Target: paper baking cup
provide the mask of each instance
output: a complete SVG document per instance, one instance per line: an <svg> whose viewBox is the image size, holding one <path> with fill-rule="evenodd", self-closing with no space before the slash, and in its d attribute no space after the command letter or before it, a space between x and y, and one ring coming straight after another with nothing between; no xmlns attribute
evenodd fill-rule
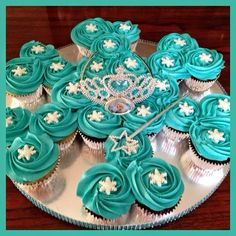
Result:
<svg viewBox="0 0 236 236"><path fill-rule="evenodd" d="M154 140L157 135L157 133L152 133L154 134L147 134L148 139L149 137L150 142L154 141Z"/></svg>
<svg viewBox="0 0 236 236"><path fill-rule="evenodd" d="M209 89L214 84L217 79L208 81L202 81L194 78L190 78L186 80L185 79L185 83L187 87L194 91L199 92L205 91Z"/></svg>
<svg viewBox="0 0 236 236"><path fill-rule="evenodd" d="M73 132L73 133L62 140L58 142L57 141L60 150L62 153L66 151L73 143L77 135L78 131L77 130Z"/></svg>
<svg viewBox="0 0 236 236"><path fill-rule="evenodd" d="M137 45L138 41L139 40L136 41L130 45L132 53L133 52L137 51L136 50Z"/></svg>
<svg viewBox="0 0 236 236"><path fill-rule="evenodd" d="M163 128L163 131L166 137L174 141L178 141L178 142L188 138L189 137L189 133L187 132L180 132L174 129L170 128L169 127L165 125Z"/></svg>
<svg viewBox="0 0 236 236"><path fill-rule="evenodd" d="M86 136L80 131L79 132L85 144L92 150L104 150L104 143L103 141L99 142L94 141L90 139Z"/></svg>
<svg viewBox="0 0 236 236"><path fill-rule="evenodd" d="M48 87L43 85L43 88L46 92L48 96L51 96L51 93L52 89Z"/></svg>
<svg viewBox="0 0 236 236"><path fill-rule="evenodd" d="M78 48L81 55L88 57L91 55L91 51L90 53L89 49L86 48L81 46L77 45L77 49Z"/></svg>

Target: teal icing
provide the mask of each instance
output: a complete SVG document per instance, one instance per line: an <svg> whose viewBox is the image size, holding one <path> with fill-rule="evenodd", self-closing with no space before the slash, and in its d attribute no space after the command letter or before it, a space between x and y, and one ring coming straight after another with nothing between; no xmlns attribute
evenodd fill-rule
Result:
<svg viewBox="0 0 236 236"><path fill-rule="evenodd" d="M186 79L190 77L190 75L186 68L184 67L185 63L185 57L180 52L173 50L164 50L162 51L157 51L150 55L147 60L147 64L148 64L153 74L158 74L162 76L166 76L167 78L172 79L177 81L182 79ZM173 63L168 66L167 64L163 64L162 59L163 58L168 58Z"/></svg>
<svg viewBox="0 0 236 236"><path fill-rule="evenodd" d="M58 158L59 152L58 146L55 144L49 136L45 134L41 135L36 135L28 132L24 137L17 137L13 142L10 148L6 152L6 170L7 176L13 180L19 183L31 183L39 180L46 176L55 166ZM18 157L18 149L23 149L24 145L28 145L29 147L33 146L36 153L31 156L29 160L24 157L20 159Z"/></svg>
<svg viewBox="0 0 236 236"><path fill-rule="evenodd" d="M98 18L93 18L85 20L81 22L74 27L71 32L71 38L74 43L84 47L88 49L90 49L90 47L94 40L106 33L113 32L113 27L111 22L103 20L104 19L100 18L96 17ZM90 31L86 30L86 25L89 25L92 24L96 26L97 30L92 32L93 31Z"/></svg>
<svg viewBox="0 0 236 236"><path fill-rule="evenodd" d="M54 47L54 46L50 44L46 45L38 41L33 40L28 42L23 45L22 46L20 50L20 57L28 57L37 58L44 62L54 57L55 57L59 56L58 52ZM44 51L40 52L37 53L31 50L33 46L37 46L39 45L44 48Z"/></svg>
<svg viewBox="0 0 236 236"><path fill-rule="evenodd" d="M230 156L230 125L229 120L222 117L202 117L191 125L190 128L189 133L191 141L194 147L198 154L208 160L217 161L221 162L226 160L231 157ZM218 129L219 132L224 132L223 137L225 140L223 141L219 141L217 144L213 139L209 138L209 134L208 132L209 130L213 131L214 129Z"/></svg>
<svg viewBox="0 0 236 236"><path fill-rule="evenodd" d="M44 68L42 63L37 59L23 57L21 58L15 58L8 61L6 65L6 90L12 94L23 95L29 94L35 92L43 82L43 78ZM15 70L19 65L20 69L25 68L27 74L24 74L20 76L15 76L12 70Z"/></svg>
<svg viewBox="0 0 236 236"><path fill-rule="evenodd" d="M78 126L80 131L86 135L89 136L100 139L104 139L108 137L108 136L113 130L118 128L121 127L121 123L122 121L120 116L116 115L114 115L105 110L103 106L96 104L91 104L91 105L78 110ZM100 113L98 112L100 112L103 117L100 121L93 120L88 117L94 112Z"/></svg>
<svg viewBox="0 0 236 236"><path fill-rule="evenodd" d="M146 206L150 209L157 212L170 208L174 207L180 200L184 191L184 185L182 180L178 169L172 165L158 158L150 158L140 162L139 164L135 161L131 163L126 172L127 176L129 176L129 181L134 195L137 201L142 204ZM156 168L160 173L165 173L168 175L164 178L167 180L167 183L162 183L160 187L154 183L150 183L150 179L149 175L153 173Z"/></svg>
<svg viewBox="0 0 236 236"><path fill-rule="evenodd" d="M199 104L193 100L187 97L182 100L182 101L167 112L165 120L165 124L169 127L170 127L178 131L184 132L188 132L191 125L194 122L198 119L201 113L200 110ZM187 105L192 107L194 111L189 114L182 112L180 106L179 108L180 103L182 106L186 101Z"/></svg>
<svg viewBox="0 0 236 236"><path fill-rule="evenodd" d="M132 22L130 21L124 21L126 22L119 21L115 21L114 23L113 21L114 31L117 33L125 37L132 43L136 42L139 38L139 37L141 30L139 29L137 24L132 24ZM122 29L122 26L120 29L121 24L123 24L127 25L126 29Z"/></svg>
<svg viewBox="0 0 236 236"><path fill-rule="evenodd" d="M217 78L221 71L224 67L224 64L223 55L215 50L213 50L205 48L197 48L197 49L189 51L186 55L185 53L186 62L185 67L190 74L192 76L200 80L204 81L213 80ZM210 62L201 61L199 56L203 53L212 55L211 56L212 61Z"/></svg>
<svg viewBox="0 0 236 236"><path fill-rule="evenodd" d="M73 133L77 128L77 113L69 108L66 108L62 106L58 103L47 103L38 108L32 115L31 121L29 126L30 132L40 135L45 133L49 135L55 143L62 140ZM58 119L58 122L54 122L48 123L44 120L47 116L48 113L53 113L57 111L60 116Z"/></svg>
<svg viewBox="0 0 236 236"><path fill-rule="evenodd" d="M189 34L185 33L183 34L175 33L171 33L166 35L158 42L157 49L158 50L173 50L185 53L193 49L198 48L198 44L196 40L197 39L192 38ZM179 43L176 43L176 40L179 40L183 42L183 44Z"/></svg>
<svg viewBox="0 0 236 236"><path fill-rule="evenodd" d="M6 125L6 145L9 147L14 140L14 139L20 136L24 136L28 131L29 129L29 125L31 117L31 113L29 110L21 108L22 107L13 108L7 107L6 110L6 119L10 117L12 118L10 118L12 122L11 124L9 123L7 127Z"/></svg>
<svg viewBox="0 0 236 236"><path fill-rule="evenodd" d="M61 79L72 73L76 70L76 66L71 64L69 61L67 61L61 57L55 57L55 58L48 60L45 64L44 80L43 83L46 87L52 88L54 84L60 80ZM52 67L53 63L59 64L57 63L60 63L61 64L63 68L62 69L54 70L53 68L49 68Z"/></svg>
<svg viewBox="0 0 236 236"><path fill-rule="evenodd" d="M128 179L124 172L120 170L115 166L108 163L100 163L95 165L86 171L82 176L78 184L76 194L77 196L81 197L83 205L92 212L107 219L115 219L127 213L134 202L134 197L131 190ZM108 176L111 181L116 181L116 191L111 191L109 195L104 191L100 191L101 186L100 181L104 181Z"/></svg>

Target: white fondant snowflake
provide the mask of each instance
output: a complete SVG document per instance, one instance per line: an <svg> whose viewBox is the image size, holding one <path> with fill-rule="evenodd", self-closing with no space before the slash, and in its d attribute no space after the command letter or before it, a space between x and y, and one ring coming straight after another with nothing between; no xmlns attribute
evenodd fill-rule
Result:
<svg viewBox="0 0 236 236"><path fill-rule="evenodd" d="M102 62L98 63L95 61L94 60L90 66L91 70L98 72L102 69L103 69L103 63Z"/></svg>
<svg viewBox="0 0 236 236"><path fill-rule="evenodd" d="M44 121L49 124L54 123L58 123L59 121L59 119L61 116L60 112L59 114L58 111L56 111L52 113L46 113L48 114L44 117Z"/></svg>
<svg viewBox="0 0 236 236"><path fill-rule="evenodd" d="M146 107L143 105L139 106L141 107L137 107L137 115L140 116L145 117L150 114L151 114L150 109L150 107Z"/></svg>
<svg viewBox="0 0 236 236"><path fill-rule="evenodd" d="M126 64L127 68L136 68L137 67L137 63L136 59L127 58L124 62Z"/></svg>
<svg viewBox="0 0 236 236"><path fill-rule="evenodd" d="M97 26L91 23L87 25L86 26L86 30L92 32L98 31L98 30Z"/></svg>
<svg viewBox="0 0 236 236"><path fill-rule="evenodd" d="M166 172L161 173L157 168L156 168L153 173L149 173L150 183L152 184L156 184L160 187L163 185L161 184L166 184L167 182L167 178L166 180L167 174Z"/></svg>
<svg viewBox="0 0 236 236"><path fill-rule="evenodd" d="M30 160L31 156L35 154L36 152L36 150L34 150L34 146L30 146L30 147L27 145L23 145L25 146L21 149L16 150L18 151L18 158L19 160L23 158L26 158L26 160Z"/></svg>
<svg viewBox="0 0 236 236"><path fill-rule="evenodd" d="M230 103L228 99L226 97L224 100L220 99L218 101L218 108L222 109L225 113L226 112L230 111Z"/></svg>
<svg viewBox="0 0 236 236"><path fill-rule="evenodd" d="M220 141L225 141L225 138L222 136L224 136L224 132L219 132L219 131L218 129L214 129L212 132L212 130L208 130L208 137L214 141L214 142L218 144Z"/></svg>
<svg viewBox="0 0 236 236"><path fill-rule="evenodd" d="M161 60L162 65L164 65L168 67L169 69L169 67L173 67L174 65L174 60L169 58L170 57L162 57Z"/></svg>
<svg viewBox="0 0 236 236"><path fill-rule="evenodd" d="M111 192L115 192L117 191L116 184L117 184L116 181L111 181L110 177L106 177L105 180L104 182L104 180L100 180L99 182L100 186L99 190L100 192L104 192L108 195L112 194L111 193Z"/></svg>
<svg viewBox="0 0 236 236"><path fill-rule="evenodd" d="M212 56L211 54L210 54L203 53L199 55L200 60L205 62L206 63L212 62L213 61Z"/></svg>
<svg viewBox="0 0 236 236"><path fill-rule="evenodd" d="M181 112L185 114L187 116L192 115L190 114L194 113L194 109L192 105L191 107L187 102L184 102L182 105L181 103L179 104L180 112Z"/></svg>
<svg viewBox="0 0 236 236"><path fill-rule="evenodd" d="M176 39L174 39L175 44L181 46L182 47L186 45L186 41L184 39L178 38Z"/></svg>
<svg viewBox="0 0 236 236"><path fill-rule="evenodd" d="M13 121L11 116L8 116L6 119L6 127L9 127L12 123L13 125Z"/></svg>
<svg viewBox="0 0 236 236"><path fill-rule="evenodd" d="M110 39L109 40L105 40L104 39L103 44L104 42L103 47L108 49L110 48L113 48L117 45Z"/></svg>
<svg viewBox="0 0 236 236"><path fill-rule="evenodd" d="M97 112L98 111L93 111L92 114L89 114L88 117L90 121L95 121L100 122L104 117L103 113L99 111Z"/></svg>
<svg viewBox="0 0 236 236"><path fill-rule="evenodd" d="M125 31L129 31L131 28L131 26L126 24L127 23L121 23L119 27L119 29Z"/></svg>
<svg viewBox="0 0 236 236"><path fill-rule="evenodd" d="M77 94L80 89L79 83L78 82L73 84L74 83L69 82L67 86L66 85L66 90L67 90L69 94Z"/></svg>
<svg viewBox="0 0 236 236"><path fill-rule="evenodd" d="M27 74L27 68L21 67L22 66L18 66L14 69L12 69L12 71L14 74L14 76L21 76Z"/></svg>
<svg viewBox="0 0 236 236"><path fill-rule="evenodd" d="M162 80L164 81L158 80L156 82L156 87L161 91L166 91L168 87L169 89L170 86L167 81L168 80Z"/></svg>
<svg viewBox="0 0 236 236"><path fill-rule="evenodd" d="M58 63L52 62L50 66L50 70L51 69L55 71L64 70L62 69L66 66L65 65L59 62Z"/></svg>
<svg viewBox="0 0 236 236"><path fill-rule="evenodd" d="M38 54L45 51L44 47L40 45L33 45L31 49L31 51L35 53L36 54Z"/></svg>

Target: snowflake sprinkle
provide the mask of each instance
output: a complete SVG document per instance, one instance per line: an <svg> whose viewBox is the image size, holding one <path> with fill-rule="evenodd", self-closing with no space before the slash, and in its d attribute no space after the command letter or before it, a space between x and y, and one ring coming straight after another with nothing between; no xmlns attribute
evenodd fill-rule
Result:
<svg viewBox="0 0 236 236"><path fill-rule="evenodd" d="M167 81L168 80L162 80L164 81L158 80L156 82L156 87L161 91L166 91L168 87L169 89L170 86Z"/></svg>
<svg viewBox="0 0 236 236"><path fill-rule="evenodd" d="M129 31L131 28L131 26L124 23L121 23L119 27L119 29L125 31Z"/></svg>
<svg viewBox="0 0 236 236"><path fill-rule="evenodd" d="M103 47L109 49L109 48L113 48L117 45L110 39L108 40L104 40L104 42Z"/></svg>
<svg viewBox="0 0 236 236"><path fill-rule="evenodd" d="M111 181L110 177L106 177L105 180L104 182L104 180L100 180L99 182L100 186L99 191L101 192L105 192L105 194L110 195L111 192L115 192L117 191L116 184L117 184L116 181Z"/></svg>
<svg viewBox="0 0 236 236"><path fill-rule="evenodd" d="M91 23L87 25L86 26L86 30L92 32L98 31L98 30L97 26Z"/></svg>
<svg viewBox="0 0 236 236"><path fill-rule="evenodd" d="M78 82L73 84L72 82L69 82L67 86L66 85L66 90L67 90L69 94L77 94L80 89L79 83Z"/></svg>
<svg viewBox="0 0 236 236"><path fill-rule="evenodd" d="M98 72L102 69L103 69L103 63L102 62L98 63L95 61L94 60L90 66L91 70Z"/></svg>
<svg viewBox="0 0 236 236"><path fill-rule="evenodd" d="M208 130L208 137L214 141L214 142L218 144L220 141L225 141L225 138L222 136L224 136L224 132L219 132L219 131L218 129L214 129L212 132L212 130Z"/></svg>
<svg viewBox="0 0 236 236"><path fill-rule="evenodd" d="M212 62L213 61L212 56L211 54L210 54L203 53L199 55L200 60L205 62L206 63Z"/></svg>
<svg viewBox="0 0 236 236"><path fill-rule="evenodd" d="M124 62L125 65L126 63L127 68L136 68L137 66L137 61L135 59L127 58Z"/></svg>
<svg viewBox="0 0 236 236"><path fill-rule="evenodd" d="M194 113L194 109L192 105L191 107L187 102L184 102L182 105L181 103L179 104L180 112L181 112L185 114L187 116L192 115L190 114Z"/></svg>
<svg viewBox="0 0 236 236"><path fill-rule="evenodd" d="M103 113L99 111L97 112L98 111L93 111L92 114L89 114L88 117L90 121L95 121L100 122L104 117Z"/></svg>
<svg viewBox="0 0 236 236"><path fill-rule="evenodd" d="M162 184L166 184L167 182L167 178L166 180L167 174L166 172L161 173L157 168L156 168L153 173L149 173L150 183L153 184L157 184L159 188L160 187L162 186Z"/></svg>
<svg viewBox="0 0 236 236"><path fill-rule="evenodd" d="M175 44L181 46L182 47L186 45L186 41L184 39L178 38L176 39L174 39Z"/></svg>
<svg viewBox="0 0 236 236"><path fill-rule="evenodd" d="M161 64L167 66L169 69L169 67L173 67L174 65L174 60L169 58L170 57L162 57L161 60Z"/></svg>
<svg viewBox="0 0 236 236"><path fill-rule="evenodd" d="M52 113L46 113L48 114L44 117L44 121L49 124L54 123L58 123L59 121L60 116L61 118L61 114L58 113L58 111L56 111Z"/></svg>
<svg viewBox="0 0 236 236"><path fill-rule="evenodd" d="M140 116L145 117L150 114L151 114L150 109L150 107L146 107L143 105L139 106L141 107L137 107L137 115Z"/></svg>
<svg viewBox="0 0 236 236"><path fill-rule="evenodd" d="M63 69L65 65L60 63L61 62L56 63L54 62L50 65L50 69L51 69L55 71L63 70Z"/></svg>
<svg viewBox="0 0 236 236"><path fill-rule="evenodd" d="M40 45L33 45L31 49L31 51L35 53L36 54L38 54L45 51L44 47Z"/></svg>
<svg viewBox="0 0 236 236"><path fill-rule="evenodd" d="M12 69L12 71L14 74L14 76L21 76L27 74L27 68L21 67L22 66L18 66L14 69Z"/></svg>
<svg viewBox="0 0 236 236"><path fill-rule="evenodd" d="M222 109L225 113L226 112L230 111L230 103L228 99L226 97L224 100L220 99L218 101L218 108Z"/></svg>
<svg viewBox="0 0 236 236"><path fill-rule="evenodd" d="M30 160L30 157L36 153L36 150L34 150L34 146L30 146L30 147L27 145L23 145L25 146L21 149L16 150L18 151L18 158L19 160L23 158L26 158L26 160Z"/></svg>

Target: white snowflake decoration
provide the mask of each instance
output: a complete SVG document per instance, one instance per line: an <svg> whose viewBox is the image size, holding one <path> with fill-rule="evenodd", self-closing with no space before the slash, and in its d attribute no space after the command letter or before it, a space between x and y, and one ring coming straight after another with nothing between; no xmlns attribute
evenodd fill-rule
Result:
<svg viewBox="0 0 236 236"><path fill-rule="evenodd" d="M206 63L212 62L213 61L212 56L211 54L210 54L203 53L199 55L200 60L205 62Z"/></svg>
<svg viewBox="0 0 236 236"><path fill-rule="evenodd" d="M103 47L108 49L110 48L113 48L117 45L110 39L109 40L105 40L104 39L103 44L104 42Z"/></svg>
<svg viewBox="0 0 236 236"><path fill-rule="evenodd" d="M9 127L12 123L13 125L13 120L11 116L8 116L6 119L6 127Z"/></svg>
<svg viewBox="0 0 236 236"><path fill-rule="evenodd" d="M86 31L94 32L99 30L98 29L97 26L91 23L87 25L86 26Z"/></svg>
<svg viewBox="0 0 236 236"><path fill-rule="evenodd" d="M145 117L150 114L151 114L150 109L150 107L146 107L143 105L139 106L141 107L137 107L137 115L140 116Z"/></svg>
<svg viewBox="0 0 236 236"><path fill-rule="evenodd" d="M14 74L14 76L21 76L27 74L27 68L21 67L22 66L18 66L14 69L12 69L12 71Z"/></svg>
<svg viewBox="0 0 236 236"><path fill-rule="evenodd" d="M170 86L167 81L168 80L162 80L164 81L158 80L156 82L156 87L161 91L166 91Z"/></svg>
<svg viewBox="0 0 236 236"><path fill-rule="evenodd" d="M45 51L45 48L43 46L39 45L33 45L31 49L31 51L35 53L36 54L38 54Z"/></svg>
<svg viewBox="0 0 236 236"><path fill-rule="evenodd" d="M67 86L66 85L66 90L67 90L69 94L77 94L80 89L79 83L78 82L73 84L72 82L69 82Z"/></svg>
<svg viewBox="0 0 236 236"><path fill-rule="evenodd" d="M108 195L112 194L111 193L111 192L115 192L117 191L116 184L117 184L116 181L111 181L110 177L106 177L105 180L104 182L104 180L100 180L99 182L100 186L99 190L100 192L104 192Z"/></svg>
<svg viewBox="0 0 236 236"><path fill-rule="evenodd" d="M167 173L165 172L162 173L156 168L153 173L149 173L150 182L151 184L155 184L159 186L157 187L161 187L163 184L167 184Z"/></svg>
<svg viewBox="0 0 236 236"><path fill-rule="evenodd" d="M57 71L64 70L62 69L66 66L65 65L59 62L58 63L52 62L51 66L50 64L50 69L51 69L57 72Z"/></svg>
<svg viewBox="0 0 236 236"><path fill-rule="evenodd" d="M59 114L58 111L56 111L52 113L46 113L48 114L44 117L44 121L49 124L54 123L58 123L59 121L59 119L61 116L60 112Z"/></svg>
<svg viewBox="0 0 236 236"><path fill-rule="evenodd" d="M218 129L214 129L212 132L212 130L208 130L208 137L214 141L214 142L218 144L220 141L225 141L225 138L222 136L224 136L224 132L219 132L219 131Z"/></svg>
<svg viewBox="0 0 236 236"><path fill-rule="evenodd" d="M94 71L98 72L103 69L103 63L102 62L98 63L95 61L94 60L90 66L91 70Z"/></svg>
<svg viewBox="0 0 236 236"><path fill-rule="evenodd" d="M192 115L190 114L194 113L194 109L192 105L191 107L187 102L184 102L182 105L181 103L179 104L180 112L181 112L185 114L187 116Z"/></svg>
<svg viewBox="0 0 236 236"><path fill-rule="evenodd" d="M124 63L127 67L128 68L136 68L137 67L137 63L136 59L127 58L124 62Z"/></svg>
<svg viewBox="0 0 236 236"><path fill-rule="evenodd" d="M126 24L127 23L121 23L119 27L119 29L125 31L129 31L131 28L131 26Z"/></svg>
<svg viewBox="0 0 236 236"><path fill-rule="evenodd" d="M186 41L184 39L178 38L176 39L174 39L175 44L181 46L182 47L186 45Z"/></svg>
<svg viewBox="0 0 236 236"><path fill-rule="evenodd" d="M101 122L101 121L104 117L103 113L99 111L97 112L98 111L93 111L92 114L89 114L88 117L90 121L92 121Z"/></svg>
<svg viewBox="0 0 236 236"><path fill-rule="evenodd" d="M25 146L21 149L16 150L18 151L18 158L19 160L23 158L24 158L29 161L32 155L34 155L36 152L36 150L34 150L34 146L30 146L30 147L27 145L23 145Z"/></svg>
<svg viewBox="0 0 236 236"><path fill-rule="evenodd" d="M162 57L161 60L161 64L164 65L169 68L169 67L173 67L174 65L174 59L170 59L170 58L166 56L167 57Z"/></svg>
<svg viewBox="0 0 236 236"><path fill-rule="evenodd" d="M226 112L230 111L230 103L228 99L226 97L224 100L220 99L218 101L218 108L222 109L225 113Z"/></svg>

